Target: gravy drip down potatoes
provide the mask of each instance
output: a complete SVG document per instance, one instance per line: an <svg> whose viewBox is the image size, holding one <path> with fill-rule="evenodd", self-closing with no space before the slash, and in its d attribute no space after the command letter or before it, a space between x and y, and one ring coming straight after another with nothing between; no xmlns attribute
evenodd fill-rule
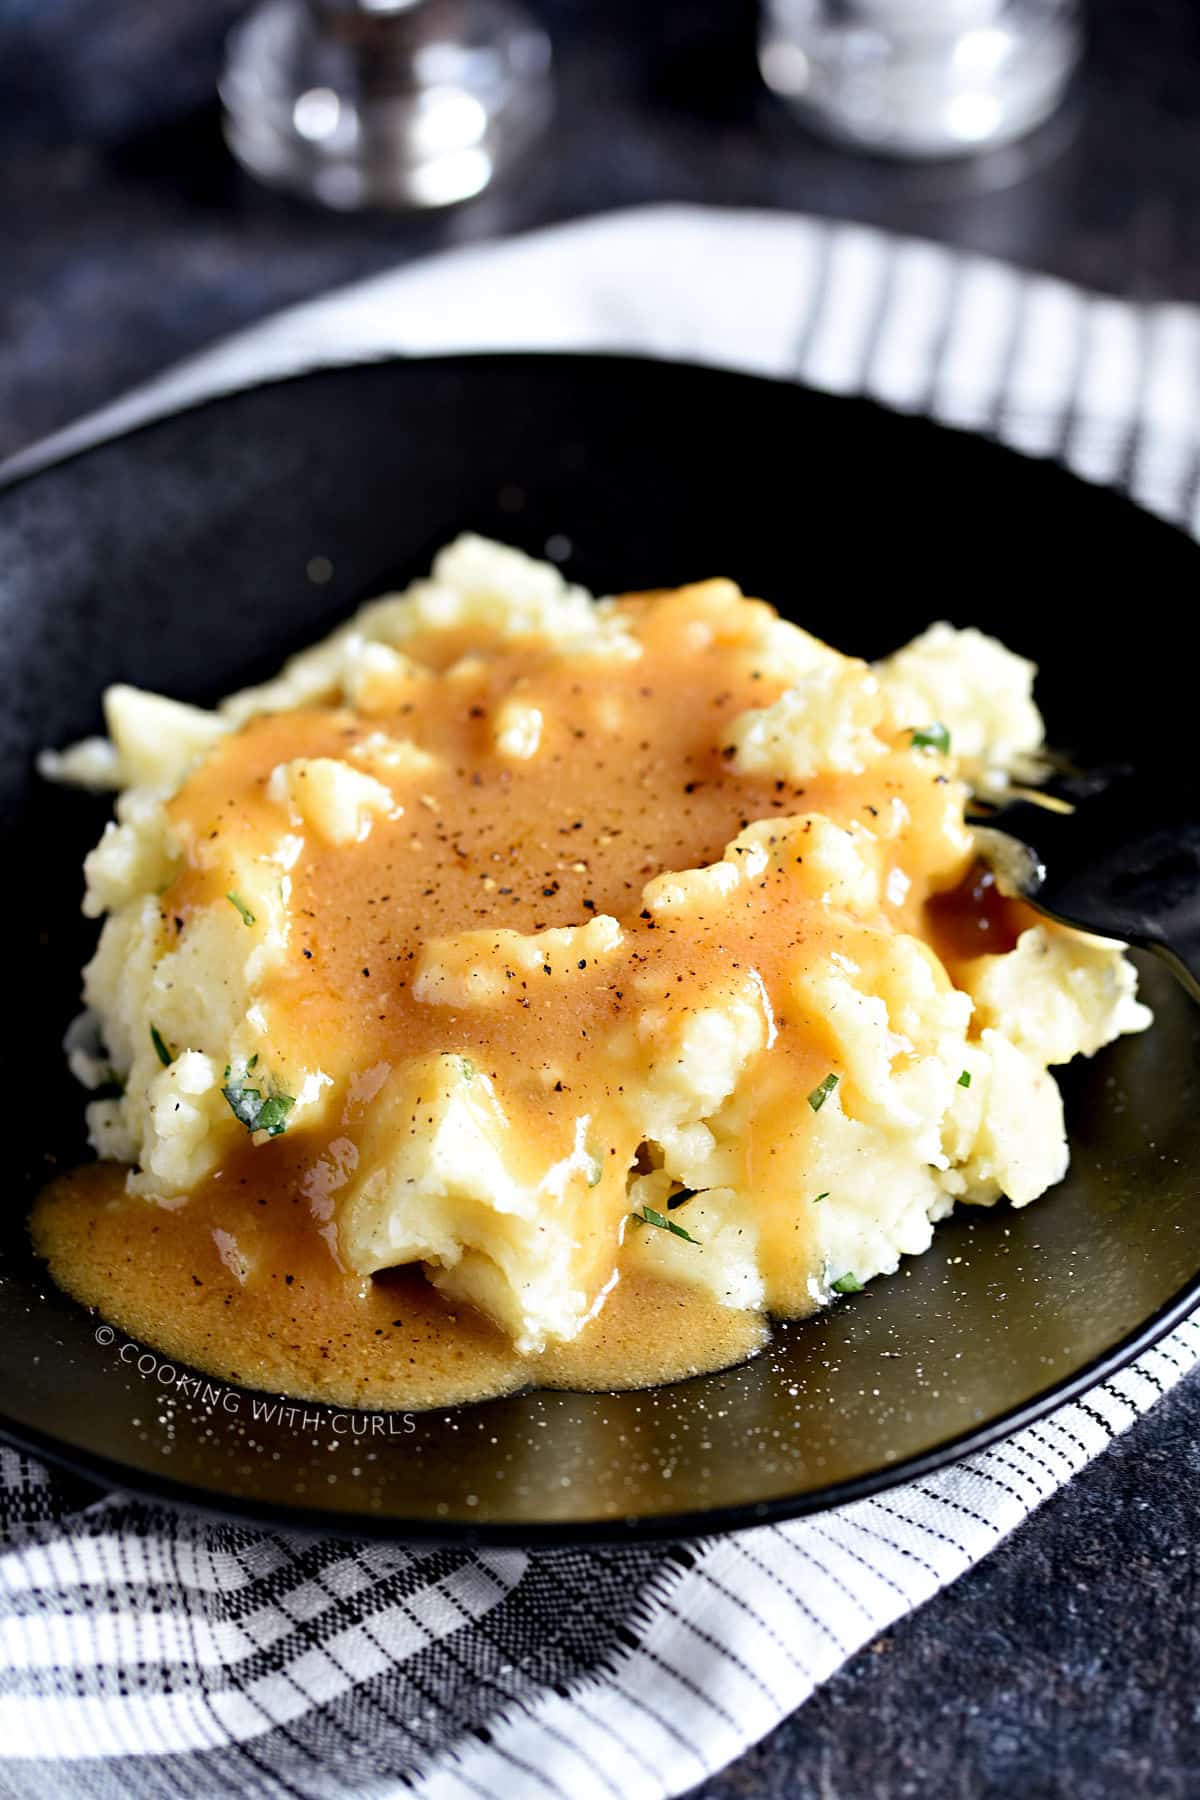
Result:
<svg viewBox="0 0 1200 1800"><path fill-rule="evenodd" d="M938 625L875 667L841 654L722 580L598 602L516 551L466 536L439 555L430 578L372 605L269 682L207 712L121 686L105 696L109 737L45 759L49 774L119 789L115 818L86 862L88 914L105 919L68 1053L93 1098L87 1118L100 1165L61 1179L37 1203L34 1238L60 1284L135 1336L208 1371L301 1396L375 1405L431 1404L539 1381L627 1387L738 1359L764 1340L763 1316L806 1314L923 1250L954 1202L1026 1204L1062 1177L1069 1160L1059 1090L1047 1068L1149 1023L1121 948L1050 925L998 890L963 813L972 786L1000 781L1042 744L1029 664L978 632Z"/></svg>

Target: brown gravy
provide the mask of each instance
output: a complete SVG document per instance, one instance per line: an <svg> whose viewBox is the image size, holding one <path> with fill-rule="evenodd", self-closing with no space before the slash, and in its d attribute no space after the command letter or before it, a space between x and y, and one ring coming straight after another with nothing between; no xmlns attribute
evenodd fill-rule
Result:
<svg viewBox="0 0 1200 1800"><path fill-rule="evenodd" d="M269 1240L270 1278L242 1283L236 1274L236 1209L209 1194L175 1207L156 1207L124 1190L125 1169L99 1163L62 1175L41 1195L34 1214L33 1238L56 1283L140 1343L228 1381L273 1393L377 1410L419 1410L492 1397L530 1386L598 1391L648 1386L740 1363L764 1345L768 1330L760 1316L724 1308L696 1288L635 1277L621 1280L581 1337L532 1359L515 1353L506 1335L470 1307L452 1305L413 1267L361 1279L339 1269L311 1228L297 1231L294 1221L255 1220L257 1236Z"/></svg>

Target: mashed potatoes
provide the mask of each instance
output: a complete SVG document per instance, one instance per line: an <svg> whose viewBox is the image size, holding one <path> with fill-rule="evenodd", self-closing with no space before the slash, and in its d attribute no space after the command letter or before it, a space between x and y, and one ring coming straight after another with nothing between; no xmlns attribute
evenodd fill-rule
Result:
<svg viewBox="0 0 1200 1800"><path fill-rule="evenodd" d="M721 1307L797 1314L896 1268L957 1201L1028 1203L1064 1175L1068 1157L1059 1092L1047 1068L1149 1023L1121 948L1051 926L996 891L963 814L970 782L1001 779L1042 743L1030 665L980 633L939 624L876 667L842 655L723 580L600 603L514 551L466 536L439 555L430 578L371 606L264 686L235 695L211 713L119 686L105 696L109 738L45 760L51 775L119 789L115 818L87 860L86 912L105 919L69 1051L74 1072L97 1093L87 1112L97 1155L129 1165L127 1187L149 1210L202 1193L225 1206L231 1242L252 1203L282 1205L354 1277L418 1262L441 1291L493 1319L523 1356L578 1337L624 1274L701 1287ZM244 1233L236 1279L266 1278Z"/></svg>

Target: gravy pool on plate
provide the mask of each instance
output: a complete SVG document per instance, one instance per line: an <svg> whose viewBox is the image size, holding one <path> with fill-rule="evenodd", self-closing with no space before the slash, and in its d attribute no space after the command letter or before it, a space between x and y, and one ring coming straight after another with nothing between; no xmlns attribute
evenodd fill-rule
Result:
<svg viewBox="0 0 1200 1800"><path fill-rule="evenodd" d="M379 1407L443 1404L527 1385L636 1386L738 1361L764 1342L767 1317L805 1314L920 1252L955 1201L1028 1203L1063 1175L1068 1155L1059 1091L1047 1068L1149 1023L1121 948L1049 925L999 890L964 814L972 784L1001 782L1042 744L1031 665L977 632L938 625L876 667L842 655L722 580L599 602L513 550L463 537L405 594L376 602L264 687L235 695L211 713L122 687L105 696L110 737L46 759L49 774L118 787L117 817L87 861L87 912L107 916L84 982L87 1013L68 1041L99 1162L55 1182L34 1209L34 1241L60 1285L140 1340L213 1374L297 1396Z"/></svg>

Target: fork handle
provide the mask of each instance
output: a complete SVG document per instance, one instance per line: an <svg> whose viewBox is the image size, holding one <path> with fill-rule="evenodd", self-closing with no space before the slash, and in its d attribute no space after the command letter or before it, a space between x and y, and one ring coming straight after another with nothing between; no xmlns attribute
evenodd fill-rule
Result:
<svg viewBox="0 0 1200 1800"><path fill-rule="evenodd" d="M1158 941L1148 940L1146 946L1162 958L1196 1001L1200 1004L1200 915L1192 923L1190 931L1184 934L1173 934L1171 938Z"/></svg>

